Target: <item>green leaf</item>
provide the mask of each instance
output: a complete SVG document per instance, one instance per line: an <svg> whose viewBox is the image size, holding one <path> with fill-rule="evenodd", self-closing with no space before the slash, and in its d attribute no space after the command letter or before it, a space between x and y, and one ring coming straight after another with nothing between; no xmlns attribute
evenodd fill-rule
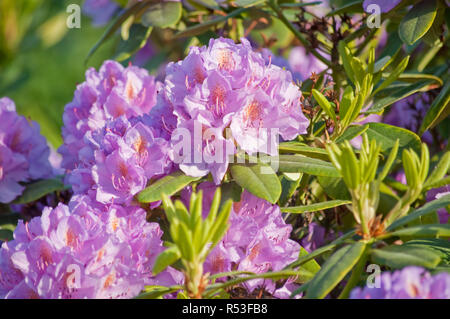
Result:
<svg viewBox="0 0 450 319"><path fill-rule="evenodd" d="M450 264L450 241L443 239L422 239L418 240L411 240L405 243L403 246L407 245L409 246L420 247L432 250L437 253L438 253L443 262L447 263L445 264Z"/></svg>
<svg viewBox="0 0 450 319"><path fill-rule="evenodd" d="M424 132L433 127L437 125L442 120L450 115L450 81L447 81L445 85L442 89L439 94L434 100L432 104L428 110L422 122L421 126L419 130L419 135L423 135Z"/></svg>
<svg viewBox="0 0 450 319"><path fill-rule="evenodd" d="M336 143L341 143L347 140L351 140L356 137L361 135L362 134L368 129L368 125L352 125L347 128L342 135L341 135L336 139Z"/></svg>
<svg viewBox="0 0 450 319"><path fill-rule="evenodd" d="M443 80L439 77L435 75L431 74L417 73L409 72L405 72L401 74L400 74L398 78L398 81L405 82L414 83L420 80L431 80L433 81L440 86L444 85L443 84Z"/></svg>
<svg viewBox="0 0 450 319"><path fill-rule="evenodd" d="M313 147L307 145L296 141L291 141L289 142L283 142L279 144L279 151L282 153L291 153L300 154L311 158L315 158L327 161L329 161L328 154L325 149L321 148Z"/></svg>
<svg viewBox="0 0 450 319"><path fill-rule="evenodd" d="M411 212L407 215L393 222L386 230L391 231L408 224L423 216L436 211L439 209L450 205L450 194L449 194L427 203L423 206Z"/></svg>
<svg viewBox="0 0 450 319"><path fill-rule="evenodd" d="M37 200L41 198L46 195L54 192L63 190L65 187L63 182L57 179L48 179L46 180L41 180L27 185L21 196L20 196L11 203L16 204L24 204L32 202Z"/></svg>
<svg viewBox="0 0 450 319"><path fill-rule="evenodd" d="M158 201L162 199L162 195L163 193L170 196L176 193L191 183L191 182L199 180L202 177L194 177L186 175L182 171L177 171L160 179L153 183L137 195L137 200L142 203L148 203Z"/></svg>
<svg viewBox="0 0 450 319"><path fill-rule="evenodd" d="M328 13L327 16L331 16L344 14L355 13L360 13L364 12L362 4L364 2L361 0L356 0L354 1L347 1L341 6L336 9L333 10Z"/></svg>
<svg viewBox="0 0 450 319"><path fill-rule="evenodd" d="M128 58L135 53L140 49L145 46L150 35L153 27L145 27L140 24L133 24L129 31L129 36L127 40L121 40L118 46L115 54L114 59L118 61L122 61Z"/></svg>
<svg viewBox="0 0 450 319"><path fill-rule="evenodd" d="M442 180L449 170L450 168L450 151L446 151L443 155L426 181L424 185L424 188L428 188L441 180Z"/></svg>
<svg viewBox="0 0 450 319"><path fill-rule="evenodd" d="M304 175L300 173L298 179L292 179L285 175L288 174L296 174L294 173L286 173L284 174L283 174L279 177L281 182L282 190L279 200L279 206L283 206L288 203L288 202L291 198L299 186L302 179Z"/></svg>
<svg viewBox="0 0 450 319"><path fill-rule="evenodd" d="M142 9L149 5L148 1L143 3L139 2L133 5L128 9L121 14L114 22L114 23L110 25L102 36L97 42L91 49L88 54L85 60L85 65L89 59L98 49L104 42L111 38L123 23L130 17L134 15Z"/></svg>
<svg viewBox="0 0 450 319"><path fill-rule="evenodd" d="M406 85L389 87L384 90L379 92L375 98L374 104L364 113L378 113L385 109L388 106L411 95L420 91L427 91L435 87L435 80L422 80L409 85ZM379 95L384 97L376 97Z"/></svg>
<svg viewBox="0 0 450 319"><path fill-rule="evenodd" d="M374 95L378 92L387 87L397 79L400 75L406 68L408 64L410 56L407 56L396 66L392 73L390 73L388 77L376 88L372 94Z"/></svg>
<svg viewBox="0 0 450 319"><path fill-rule="evenodd" d="M297 260L285 267L285 269L290 269L295 268L304 264L309 261L330 251L334 250L337 246L341 244L355 235L355 230L352 230L339 237L330 243L315 250L309 254L307 255L300 256Z"/></svg>
<svg viewBox="0 0 450 319"><path fill-rule="evenodd" d="M20 219L20 215L16 213L9 213L1 212L0 215L0 229L7 229L13 231L15 228L17 224L19 219Z"/></svg>
<svg viewBox="0 0 450 319"><path fill-rule="evenodd" d="M314 89L312 91L314 98L320 106L331 119L335 122L336 122L336 115L332 106L330 103L322 93Z"/></svg>
<svg viewBox="0 0 450 319"><path fill-rule="evenodd" d="M337 251L330 257L327 260L320 270L311 281L305 296L307 298L320 299L325 297L345 276L356 264L362 255L366 247L365 243L357 242L350 245L345 246Z"/></svg>
<svg viewBox="0 0 450 319"><path fill-rule="evenodd" d="M188 4L192 5L193 7L197 9L201 9L208 8L214 10L220 10L220 8L215 0L187 0Z"/></svg>
<svg viewBox="0 0 450 319"><path fill-rule="evenodd" d="M347 188L343 179L341 178L335 178L319 176L318 181L320 185L328 196L334 199L349 200L351 199L351 196Z"/></svg>
<svg viewBox="0 0 450 319"><path fill-rule="evenodd" d="M0 229L0 241L4 241L5 242L13 240L13 231L12 231L8 229Z"/></svg>
<svg viewBox="0 0 450 319"><path fill-rule="evenodd" d="M220 207L229 199L230 199L234 202L239 202L241 199L241 197L243 189L237 183L233 182L228 182L230 183L222 183L220 187L221 189L221 201L219 207Z"/></svg>
<svg viewBox="0 0 450 319"><path fill-rule="evenodd" d="M347 86L344 91L340 104L340 108L339 113L340 117L342 120L347 118L347 113L351 112L354 105L354 95L353 90L351 86ZM348 125L348 123L343 123L344 127Z"/></svg>
<svg viewBox="0 0 450 319"><path fill-rule="evenodd" d="M280 155L278 159L279 166L279 171L283 172L294 173L299 172L306 173L311 175L333 177L340 177L339 173L336 169L331 163L320 160L299 155ZM272 160L277 162L277 159Z"/></svg>
<svg viewBox="0 0 450 319"><path fill-rule="evenodd" d="M242 7L246 8L251 7L265 2L265 0L235 0L233 3L237 5L235 6Z"/></svg>
<svg viewBox="0 0 450 319"><path fill-rule="evenodd" d="M321 268L319 264L313 259L310 260L301 265L301 269L302 268L312 273L312 274L316 274ZM309 253L302 247L300 247L299 258L309 255Z"/></svg>
<svg viewBox="0 0 450 319"><path fill-rule="evenodd" d="M397 246L393 245L380 249L376 249L372 250L371 255L372 262L378 264L387 266L394 269L398 269L412 265L429 268L433 268L438 265L441 259L438 253L430 249L422 248L415 246L405 245Z"/></svg>
<svg viewBox="0 0 450 319"><path fill-rule="evenodd" d="M416 153L420 153L421 147L421 142L419 137L414 133L406 129L382 123L368 123L368 128L366 131L369 140L375 139L379 143L381 144L381 150L385 153L389 153L395 145L398 138L399 141L399 156L404 149L413 149Z"/></svg>
<svg viewBox="0 0 450 319"><path fill-rule="evenodd" d="M399 35L403 42L409 45L414 44L418 40L425 35L425 34L430 28L436 16L437 4L436 0L424 0L417 4L405 15L400 23L399 28Z"/></svg>
<svg viewBox="0 0 450 319"><path fill-rule="evenodd" d="M230 170L234 180L242 187L255 195L272 203L276 203L281 195L281 184L276 174L270 166L261 164L233 164Z"/></svg>
<svg viewBox="0 0 450 319"><path fill-rule="evenodd" d="M314 212L323 210L340 206L344 205L351 204L351 201L345 200L334 200L330 201L327 201L308 205L300 206L287 207L281 208L281 211L287 213L294 213L296 214L308 212Z"/></svg>
<svg viewBox="0 0 450 319"><path fill-rule="evenodd" d="M159 299L163 296L183 289L183 287L179 286L168 287L162 286L158 286L154 285L156 286L147 286L145 287L143 292L135 298L138 299Z"/></svg>
<svg viewBox="0 0 450 319"><path fill-rule="evenodd" d="M374 73L377 73L384 70L393 60L391 56L384 56L374 63Z"/></svg>
<svg viewBox="0 0 450 319"><path fill-rule="evenodd" d="M416 238L430 238L428 237L437 238L450 238L450 224L427 224L425 225L415 226L394 231L395 232L385 234L379 237L383 238L395 236L399 237L404 236Z"/></svg>
<svg viewBox="0 0 450 319"><path fill-rule="evenodd" d="M198 35L208 30L213 26L223 22L225 22L229 19L235 17L248 10L248 8L240 8L233 11L226 16L220 16L218 17L202 23L191 26L175 34L174 37L175 39L183 37L189 37L193 36Z"/></svg>
<svg viewBox="0 0 450 319"><path fill-rule="evenodd" d="M163 251L161 254L160 253L156 259L156 260L152 269L153 274L156 275L158 274L177 261L181 256L180 252L177 246L171 246Z"/></svg>
<svg viewBox="0 0 450 319"><path fill-rule="evenodd" d="M165 28L171 26L175 24L180 20L182 13L182 6L181 2L168 1L166 2L161 2L151 3L147 10L141 17L141 21L144 26L149 27L156 27Z"/></svg>

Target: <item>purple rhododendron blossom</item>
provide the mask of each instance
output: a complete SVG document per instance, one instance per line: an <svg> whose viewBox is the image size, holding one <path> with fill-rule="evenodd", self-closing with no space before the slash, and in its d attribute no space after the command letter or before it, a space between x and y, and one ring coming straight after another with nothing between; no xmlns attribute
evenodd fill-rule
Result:
<svg viewBox="0 0 450 319"><path fill-rule="evenodd" d="M405 128L414 132L418 132L421 124L432 102L429 96L414 94L394 104L390 109L383 117L383 122L392 125ZM426 131L422 136L423 141L429 144L433 143L433 138L430 132Z"/></svg>
<svg viewBox="0 0 450 319"><path fill-rule="evenodd" d="M84 147L80 149L78 167L68 173L68 180L72 185L75 194L87 194L101 203L130 204L134 195L145 188L149 179L169 173L173 167L170 158L171 151L169 141L159 136L159 131L145 124L152 121L147 116L131 118L129 121L124 115L114 120L109 121L102 129L86 132L84 139Z"/></svg>
<svg viewBox="0 0 450 319"><path fill-rule="evenodd" d="M163 95L158 101L165 104L177 116L176 127L172 134L181 135L175 130L195 128L193 122L198 122L215 132L215 141L224 145L235 144L248 153L262 152L268 154L275 154L279 135L286 141L306 132L309 121L303 114L300 101L301 93L299 89L294 83L290 72L270 63L266 63L262 55L254 51L248 41L244 37L238 45L230 39L211 39L208 46L192 47L187 57L183 60L176 63L168 63ZM221 161L220 165L212 165L205 160L187 162L186 158L182 155L180 168L188 175L202 176L211 173L216 184L220 182L229 163L221 159L230 155L225 149L215 162ZM208 140L201 136L202 144L212 145ZM215 154L216 148L213 144L211 151ZM273 128L277 134L269 134ZM150 116L157 111L152 109ZM269 135L274 137L268 139Z"/></svg>
<svg viewBox="0 0 450 319"><path fill-rule="evenodd" d="M53 173L53 169L49 161L50 150L45 139L40 133L40 127L36 122L27 120L25 117L17 114L14 102L8 98L5 97L0 99L0 199L0 203L7 203L13 200L22 193L24 187L19 184L19 182L26 182L39 179L51 177Z"/></svg>
<svg viewBox="0 0 450 319"><path fill-rule="evenodd" d="M309 78L313 72L317 74L325 70L327 66L312 54L307 52L304 47L300 46L296 47L292 48L289 54L288 61L292 72L295 78L303 81Z"/></svg>
<svg viewBox="0 0 450 319"><path fill-rule="evenodd" d="M114 61L105 61L98 72L91 68L86 73L86 81L78 85L74 95L73 101L66 105L63 116L64 125L62 131L64 142L59 151L63 156L62 167L71 170L78 166L79 159L79 153L85 144L83 138L87 132L103 128L107 122L122 116L129 118L138 116L148 113L152 107L156 104L157 92L161 85L144 69L132 66L126 68Z"/></svg>
<svg viewBox="0 0 450 319"><path fill-rule="evenodd" d="M92 19L92 24L96 26L101 26L106 24L113 18L114 14L118 11L119 7L118 3L112 0L85 0L83 4L82 9L83 13L88 16Z"/></svg>
<svg viewBox="0 0 450 319"><path fill-rule="evenodd" d="M350 295L350 299L450 299L450 274L443 272L432 276L425 269L414 266L409 266L394 272L383 272L379 278L381 284L379 288L374 287L354 288Z"/></svg>
<svg viewBox="0 0 450 319"><path fill-rule="evenodd" d="M388 12L398 5L401 1L402 0L364 0L363 5L364 10L367 11L369 5L374 4L379 6L382 13L384 13Z"/></svg>
<svg viewBox="0 0 450 319"><path fill-rule="evenodd" d="M152 277L151 268L158 254L164 250L161 239L162 233L157 223L147 223L145 210L134 207L126 208L114 205L107 207L91 201L87 196L74 197L68 206L61 204L54 209L45 208L41 217L37 217L26 223L20 221L14 233L14 240L4 243L0 250L0 298L128 298L136 296L147 284L163 284L170 285L179 282L180 278L173 270L158 277Z"/></svg>
<svg viewBox="0 0 450 319"><path fill-rule="evenodd" d="M328 242L334 240L336 236L332 229L328 234L326 228L322 226L316 222L313 222L308 225L308 235L301 240L301 244L303 248L309 252L311 252L322 246Z"/></svg>

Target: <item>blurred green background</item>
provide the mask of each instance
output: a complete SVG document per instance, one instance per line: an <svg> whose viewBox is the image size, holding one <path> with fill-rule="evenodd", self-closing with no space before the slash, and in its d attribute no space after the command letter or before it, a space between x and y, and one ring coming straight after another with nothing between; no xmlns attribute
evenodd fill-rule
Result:
<svg viewBox="0 0 450 319"><path fill-rule="evenodd" d="M0 97L7 96L15 101L18 112L38 122L41 127L41 131L56 149L62 142L60 131L62 123L62 115L65 104L71 101L76 85L84 81L84 73L87 68L93 66L97 68L108 56L111 44L107 43L98 50L85 66L84 62L89 50L101 36L106 27L92 27L89 17L81 16L81 28L69 29L66 24L67 17L71 14L66 12L68 4L77 4L81 6L82 0L0 0Z"/></svg>

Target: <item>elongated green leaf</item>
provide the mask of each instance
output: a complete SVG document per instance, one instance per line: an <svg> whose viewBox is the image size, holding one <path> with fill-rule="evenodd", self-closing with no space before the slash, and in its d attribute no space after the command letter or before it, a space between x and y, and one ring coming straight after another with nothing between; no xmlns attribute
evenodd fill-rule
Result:
<svg viewBox="0 0 450 319"><path fill-rule="evenodd" d="M447 176L443 178L435 181L433 183L427 184L425 189L439 188L450 184L450 176Z"/></svg>
<svg viewBox="0 0 450 319"><path fill-rule="evenodd" d="M299 214L300 213L310 212L314 212L336 207L343 205L350 204L351 202L352 201L344 200L333 200L331 201L321 202L308 205L300 206L287 207L281 208L282 212Z"/></svg>
<svg viewBox="0 0 450 319"><path fill-rule="evenodd" d="M114 59L118 61L122 61L128 58L135 53L145 45L152 31L152 27L145 27L140 24L133 24L129 31L129 36L127 40L121 40L118 46Z"/></svg>
<svg viewBox="0 0 450 319"><path fill-rule="evenodd" d="M139 2L133 5L125 11L110 25L102 36L97 42L91 49L85 59L85 64L93 54L97 51L100 46L112 36L127 19L134 15L141 10L150 4L147 2L143 3Z"/></svg>
<svg viewBox="0 0 450 319"><path fill-rule="evenodd" d="M386 230L391 231L410 223L419 218L435 211L439 209L450 205L450 193L438 199L432 201L419 208L405 216L393 222Z"/></svg>
<svg viewBox="0 0 450 319"><path fill-rule="evenodd" d="M328 196L334 199L346 200L350 200L351 196L342 178L335 178L319 176L318 181L320 185Z"/></svg>
<svg viewBox="0 0 450 319"><path fill-rule="evenodd" d="M443 84L443 80L439 77L432 74L417 73L409 72L404 72L398 76L398 81L413 83L414 83L420 80L432 80L441 87Z"/></svg>
<svg viewBox="0 0 450 319"><path fill-rule="evenodd" d="M171 265L177 261L181 256L180 252L177 246L173 246L166 249L160 254L157 256L156 260L152 269L153 274L156 275L158 274Z"/></svg>
<svg viewBox="0 0 450 319"><path fill-rule="evenodd" d="M291 173L300 172L318 176L340 177L340 174L332 164L321 160L298 155L280 155L278 160L279 166L279 171Z"/></svg>
<svg viewBox="0 0 450 319"><path fill-rule="evenodd" d="M347 118L346 117L347 113L352 111L352 107L354 104L354 95L353 90L351 86L347 86L344 91L340 104L339 114L341 119ZM348 125L348 123L343 123L344 126Z"/></svg>
<svg viewBox="0 0 450 319"><path fill-rule="evenodd" d="M54 192L63 190L65 187L62 181L55 179L49 179L47 180L43 180L32 183L27 185L22 195L17 198L12 202L15 204L23 204L32 202L41 198L46 195Z"/></svg>
<svg viewBox="0 0 450 319"><path fill-rule="evenodd" d="M312 273L312 274L316 274L321 268L319 264L313 259L311 259L311 260L303 264L302 264L301 268L302 268ZM299 258L305 256L309 255L309 253L302 247L301 246L299 254Z"/></svg>
<svg viewBox="0 0 450 319"><path fill-rule="evenodd" d="M215 0L187 0L187 3L191 5L195 8L197 9L201 9L208 8L214 10L220 10L220 8Z"/></svg>
<svg viewBox="0 0 450 319"><path fill-rule="evenodd" d="M331 256L328 259L312 280L305 296L307 298L324 298L345 276L354 266L355 266L365 249L366 245L361 242L357 242L350 245L348 245L340 249Z"/></svg>
<svg viewBox="0 0 450 319"><path fill-rule="evenodd" d="M328 153L327 153L325 149L322 148L312 147L309 146L299 142L292 141L290 142L283 142L279 144L279 151L282 153L292 153L304 155L311 158L315 158L327 161L329 161Z"/></svg>
<svg viewBox="0 0 450 319"><path fill-rule="evenodd" d="M373 93L373 95L385 88L395 81L406 68L408 64L409 60L409 56L407 56L398 64L394 70L376 89Z"/></svg>
<svg viewBox="0 0 450 319"><path fill-rule="evenodd" d="M395 232L385 234L379 237L382 238L396 236L400 237L405 236L416 238L450 238L450 224L427 224L425 225L415 226L394 231Z"/></svg>
<svg viewBox="0 0 450 319"><path fill-rule="evenodd" d="M441 239L421 239L419 240L411 240L405 243L403 246L408 246L419 247L428 249L432 250L437 253L438 253L443 262L447 263L445 264L450 264L450 242L449 240Z"/></svg>
<svg viewBox="0 0 450 319"><path fill-rule="evenodd" d="M285 175L288 174L296 174L294 173L284 173L279 177L281 182L282 190L279 200L279 204L280 206L284 206L291 198L296 190L299 186L302 179L304 175L300 173L298 179L292 179Z"/></svg>
<svg viewBox="0 0 450 319"><path fill-rule="evenodd" d="M446 151L439 161L426 181L424 185L424 188L428 188L429 186L434 184L443 179L445 175L446 175L450 168L450 151Z"/></svg>
<svg viewBox="0 0 450 319"><path fill-rule="evenodd" d="M414 133L408 130L398 127L382 123L368 123L368 129L365 131L369 139L370 140L374 139L381 144L381 149L384 153L388 153L395 145L398 138L399 142L399 149L398 156L402 155L402 150L412 148L416 153L420 153L421 147L421 142L419 137Z"/></svg>
<svg viewBox="0 0 450 319"><path fill-rule="evenodd" d="M254 6L260 4L264 2L264 0L235 0L234 2L238 7L242 7L246 8Z"/></svg>
<svg viewBox="0 0 450 319"><path fill-rule="evenodd" d="M315 250L309 254L300 256L297 260L285 267L285 269L290 269L295 268L302 265L311 260L327 252L334 250L337 246L341 244L355 235L355 230L351 230L340 237L336 239L330 243Z"/></svg>
<svg viewBox="0 0 450 319"><path fill-rule="evenodd" d="M175 24L180 20L182 12L182 6L181 2L169 1L164 2L157 2L151 3L145 13L141 17L141 22L144 26L149 27L156 27L165 28L171 26Z"/></svg>
<svg viewBox="0 0 450 319"><path fill-rule="evenodd" d="M377 113L381 112L385 108L390 105L411 95L420 91L427 91L437 86L434 80L422 80L412 84L392 87L393 88L389 87L384 90L379 92L377 95L381 95L383 92L383 97L379 98L375 97L375 103L364 113Z"/></svg>
<svg viewBox="0 0 450 319"><path fill-rule="evenodd" d="M374 67L374 73L376 73L384 70L392 61L393 60L391 56L385 56L379 59L379 60L375 62Z"/></svg>
<svg viewBox="0 0 450 319"><path fill-rule="evenodd" d="M137 195L138 201L142 203L148 203L158 201L162 199L162 195L163 193L170 196L181 190L192 182L200 179L200 177L196 177L188 176L181 172L182 171L177 171L158 180L149 186Z"/></svg>
<svg viewBox="0 0 450 319"><path fill-rule="evenodd" d="M331 104L322 93L314 89L312 91L314 98L320 106L331 119L335 122L336 122L336 115L333 108Z"/></svg>
<svg viewBox="0 0 450 319"><path fill-rule="evenodd" d="M139 299L159 299L163 296L183 289L183 287L181 286L166 287L164 286L146 286L141 294L134 298Z"/></svg>
<svg viewBox="0 0 450 319"><path fill-rule="evenodd" d="M439 94L435 99L427 112L422 122L421 126L419 130L419 135L422 135L426 131L431 128L435 126L446 117L450 115L450 81L447 82Z"/></svg>
<svg viewBox="0 0 450 319"><path fill-rule="evenodd" d="M372 250L371 255L372 261L377 264L384 265L396 269L402 268L406 266L413 265L429 268L433 268L438 265L441 259L438 253L430 249L422 248L415 246L403 245L399 246L390 246L380 249L376 249Z"/></svg>
<svg viewBox="0 0 450 319"><path fill-rule="evenodd" d="M231 18L235 17L248 10L248 8L238 8L230 13L226 16L221 16L205 22L191 26L175 34L174 37L176 39L178 38L194 36L202 33L208 30L213 26L226 21Z"/></svg>
<svg viewBox="0 0 450 319"><path fill-rule="evenodd" d="M235 164L231 166L231 173L236 183L256 196L267 200L272 203L276 203L281 195L281 185L277 176L270 166L261 164Z"/></svg>
<svg viewBox="0 0 450 319"><path fill-rule="evenodd" d="M350 126L345 130L343 134L336 139L336 143L341 143L347 140L351 140L356 137L361 135L362 134L368 129L368 125L354 125Z"/></svg>
<svg viewBox="0 0 450 319"><path fill-rule="evenodd" d="M331 16L336 15L354 13L360 13L364 12L362 4L364 0L355 0L353 1L348 1L344 2L344 4L338 8L331 11L327 14L327 16Z"/></svg>
<svg viewBox="0 0 450 319"><path fill-rule="evenodd" d="M399 35L403 42L409 45L413 44L423 36L430 28L436 16L437 4L436 0L424 0L414 6L404 17L400 23L399 30Z"/></svg>

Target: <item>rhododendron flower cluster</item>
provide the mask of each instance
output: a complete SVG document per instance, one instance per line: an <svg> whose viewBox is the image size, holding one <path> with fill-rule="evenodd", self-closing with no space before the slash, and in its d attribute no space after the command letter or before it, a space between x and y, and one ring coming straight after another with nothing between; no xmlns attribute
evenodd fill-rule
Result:
<svg viewBox="0 0 450 319"><path fill-rule="evenodd" d="M78 85L74 95L73 101L66 105L63 117L64 124L62 131L64 142L59 151L63 156L62 167L71 170L78 166L80 151L85 145L84 137L87 132L102 129L108 122L121 116L129 118L146 114L156 103L156 96L161 84L155 81L154 77L149 75L147 70L133 66L125 68L120 64L114 61L105 61L98 72L92 68L86 72L86 81Z"/></svg>
<svg viewBox="0 0 450 319"><path fill-rule="evenodd" d="M37 217L25 224L20 221L14 233L14 240L3 244L0 253L0 298L128 298L136 296L146 284L174 284L176 280L182 280L176 272L172 269L156 278L152 278L151 267L156 257L163 249L161 238L162 232L157 223L146 223L146 212L139 208L117 206L113 205L108 208L91 202L89 198L82 196L73 198L69 206L61 204L53 209L45 207L41 217Z"/></svg>
<svg viewBox="0 0 450 319"><path fill-rule="evenodd" d="M191 133L191 149L175 153L175 161L186 174L193 176L203 176L210 172L217 185L222 179L228 166L229 156L236 153L235 145L250 154L260 152L276 156L278 136L290 140L305 132L309 122L303 114L300 101L301 93L299 89L294 83L290 72L270 63L266 64L262 55L254 51L248 41L244 37L238 45L229 39L211 39L207 47L192 47L187 57L183 60L176 63L169 63L166 69L166 76L162 100L170 106L177 118L177 129L184 129ZM172 134L172 143L181 143L179 134ZM195 124L199 125L200 137L195 140ZM208 158L203 161L195 160L198 152Z"/></svg>
<svg viewBox="0 0 450 319"><path fill-rule="evenodd" d="M19 183L40 179L47 178L52 175L52 168L49 161L50 150L44 137L40 134L40 130L39 126L36 122L27 120L25 117L17 114L14 102L8 98L5 97L0 99L0 197L0 203L7 203L13 200L24 191L24 187Z"/></svg>
<svg viewBox="0 0 450 319"><path fill-rule="evenodd" d="M131 66L125 69L118 62L106 61L98 73L91 69L86 74L86 81L78 86L73 101L66 106L64 114L65 125L63 129L64 145L59 149L63 156L63 166L68 169L67 182L72 185L75 194L88 194L101 203L129 203L134 195L145 188L149 179L168 172L171 168L169 142L161 129L153 125L155 119L145 114L156 104L157 88L161 85L143 69Z"/></svg>
<svg viewBox="0 0 450 319"><path fill-rule="evenodd" d="M84 138L86 145L80 152L80 159L79 166L69 173L68 181L72 184L73 189L76 194L88 194L101 203L129 204L133 196L146 187L147 181L170 171L172 166L169 156L170 150L168 141L159 135L159 131L146 124L152 120L147 116L137 117L127 120L124 115L108 123L103 128L93 132L87 132Z"/></svg>
<svg viewBox="0 0 450 319"><path fill-rule="evenodd" d="M444 272L432 275L422 268L413 266L410 266L394 272L383 272L378 279L381 287L375 287L355 288L351 293L351 299L450 299L450 274Z"/></svg>

